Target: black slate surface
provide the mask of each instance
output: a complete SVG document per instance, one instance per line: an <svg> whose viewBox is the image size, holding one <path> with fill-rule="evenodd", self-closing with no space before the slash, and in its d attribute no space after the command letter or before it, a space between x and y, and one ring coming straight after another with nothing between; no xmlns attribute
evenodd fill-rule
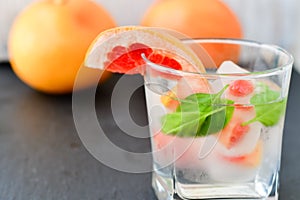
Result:
<svg viewBox="0 0 300 200"><path fill-rule="evenodd" d="M91 156L82 144L77 134L72 117L72 95L57 96L44 95L33 90L22 83L14 74L8 64L2 63L0 67L0 200L105 200L109 199L120 200L157 200L151 188L151 177L150 173L142 174L130 174L120 172L105 166ZM280 200L300 200L300 194L300 135L299 131L300 125L300 110L298 106L300 99L299 89L300 85L300 75L294 72L292 78L284 135L283 146L280 194ZM131 138L121 137L122 133L115 125L110 114L110 97L113 86L120 76L115 75L97 91L97 110L108 115L101 119L102 123L110 132L110 137L114 142L122 144L122 148L133 149L137 151L149 151L150 147L149 141L145 139L138 142ZM144 92L142 88L135 92L132 99L131 114L138 124L144 125L147 123L145 105ZM141 77L136 76L132 77L138 84L143 81Z"/></svg>

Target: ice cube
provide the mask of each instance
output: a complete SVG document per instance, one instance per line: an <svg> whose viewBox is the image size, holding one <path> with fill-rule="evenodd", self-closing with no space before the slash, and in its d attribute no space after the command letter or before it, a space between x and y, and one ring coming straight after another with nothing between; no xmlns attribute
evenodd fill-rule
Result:
<svg viewBox="0 0 300 200"><path fill-rule="evenodd" d="M206 164L206 159L199 159L198 155L205 141L205 137L198 137L196 138L179 138L175 141L174 145L174 149L175 157L177 158L175 166L180 169L184 168L193 169L201 169L205 168Z"/></svg>
<svg viewBox="0 0 300 200"><path fill-rule="evenodd" d="M233 62L231 61L224 61L220 66L217 71L218 74L229 74L244 73L248 73L250 72L242 68Z"/></svg>
<svg viewBox="0 0 300 200"><path fill-rule="evenodd" d="M148 114L149 122L149 126L153 132L157 132L161 127L161 117L168 113L166 109L162 104L160 99L161 95L153 91L148 87L145 87L145 92L147 99L147 105L146 103Z"/></svg>
<svg viewBox="0 0 300 200"><path fill-rule="evenodd" d="M159 132L154 134L154 136L152 139L152 144L154 161L162 166L166 166L174 162L175 169L201 169L205 168L206 160L198 158L198 154L203 145L205 138L203 137L192 138L179 137L168 135Z"/></svg>
<svg viewBox="0 0 300 200"><path fill-rule="evenodd" d="M263 130L262 137L264 141L265 145L265 154L269 157L275 160L280 158L281 148L280 148L282 144L282 137L283 131L284 117L282 117L278 124L274 126L270 127L265 127Z"/></svg>
<svg viewBox="0 0 300 200"><path fill-rule="evenodd" d="M239 164L233 163L221 158L221 156L216 156L211 158L214 158L210 160L210 164L208 168L209 175L212 179L216 181L227 182L234 182L249 181L255 178L256 175L258 170L258 167L250 167Z"/></svg>
<svg viewBox="0 0 300 200"><path fill-rule="evenodd" d="M261 141L259 141L254 151L250 154L243 156L232 157L230 156L226 156L220 152L214 151L215 156L211 156L208 162L209 170L209 175L213 180L217 181L226 182L230 182L235 183L233 182L248 181L253 180L256 176L260 169L262 159L263 145Z"/></svg>
<svg viewBox="0 0 300 200"><path fill-rule="evenodd" d="M216 72L218 74L231 74L244 73L248 73L248 71L242 68L233 62L231 61L224 61L220 66ZM232 81L232 79L230 77L226 78L225 76L223 77L213 81L211 84L212 88L212 90L216 93L225 87L226 85L231 83Z"/></svg>
<svg viewBox="0 0 300 200"><path fill-rule="evenodd" d="M252 82L253 86L255 84L254 80L250 80L242 77L222 76L221 76L216 80L211 83L212 87L212 90L216 93L220 91L222 89L227 85L232 83L237 80L245 79ZM217 71L217 73L222 74L231 74L244 73L248 73L250 72L246 70L235 64L234 62L230 61L224 61L220 66ZM252 93L245 96L236 96L230 93L227 89L224 95L227 99L233 100L235 103L242 104L249 104L251 96L254 94Z"/></svg>
<svg viewBox="0 0 300 200"><path fill-rule="evenodd" d="M211 89L209 83L208 85L207 80L199 75L186 75L179 80L177 86L177 94L178 98L183 99L192 94L197 93L210 93Z"/></svg>
<svg viewBox="0 0 300 200"><path fill-rule="evenodd" d="M261 123L257 122L255 122L249 125L249 130L244 136L241 140L232 147L228 149L220 143L218 144L219 152L221 155L230 156L240 156L251 153L255 148L259 140L262 128L263 127Z"/></svg>

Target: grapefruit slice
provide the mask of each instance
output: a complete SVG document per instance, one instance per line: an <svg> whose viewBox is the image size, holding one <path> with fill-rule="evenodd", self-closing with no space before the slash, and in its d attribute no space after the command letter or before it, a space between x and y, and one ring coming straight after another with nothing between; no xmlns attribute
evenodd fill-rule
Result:
<svg viewBox="0 0 300 200"><path fill-rule="evenodd" d="M198 57L192 50L178 39L170 34L170 30L154 28L149 28L138 26L124 26L106 30L99 34L90 46L86 54L84 65L88 67L111 71L112 72L119 73L134 74L139 73L143 74L144 72L143 66L145 62L141 55L144 54L147 59L156 64L160 64L166 67L178 70L185 70L204 73L205 69Z"/></svg>

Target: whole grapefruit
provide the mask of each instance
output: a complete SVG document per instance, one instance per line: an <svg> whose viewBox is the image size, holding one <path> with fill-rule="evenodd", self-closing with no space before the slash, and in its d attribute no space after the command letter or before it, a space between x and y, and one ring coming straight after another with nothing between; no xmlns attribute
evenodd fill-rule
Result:
<svg viewBox="0 0 300 200"><path fill-rule="evenodd" d="M242 27L235 13L221 0L158 0L147 10L140 24L144 26L163 27L173 29L182 33L192 38L242 38ZM229 58L237 55L238 48L231 48L227 51L227 47L220 45L206 45L204 47L216 62L217 66L225 59L225 57ZM219 54L223 54L222 58Z"/></svg>
<svg viewBox="0 0 300 200"><path fill-rule="evenodd" d="M68 93L72 91L74 82L77 72L84 60L85 54L90 44L97 35L102 31L116 26L115 22L106 10L94 2L89 0L39 0L27 6L16 18L9 33L8 50L11 64L14 71L20 79L33 88L40 91L48 93L57 94ZM85 70L84 79L81 83L83 88L98 81L99 77L96 77L94 69ZM102 75L107 76L107 74Z"/></svg>

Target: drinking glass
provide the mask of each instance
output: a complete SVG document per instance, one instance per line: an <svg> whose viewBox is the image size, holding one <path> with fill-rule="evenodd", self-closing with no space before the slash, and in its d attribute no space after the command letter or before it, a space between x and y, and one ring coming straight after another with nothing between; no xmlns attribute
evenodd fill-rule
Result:
<svg viewBox="0 0 300 200"><path fill-rule="evenodd" d="M194 49L206 71L183 64L183 70L177 70L158 65L146 60L145 75L145 89L153 158L152 186L159 200L185 199L265 199L278 197L278 188L283 128L293 59L291 55L280 47L251 41L228 39L185 39L184 43Z"/></svg>

